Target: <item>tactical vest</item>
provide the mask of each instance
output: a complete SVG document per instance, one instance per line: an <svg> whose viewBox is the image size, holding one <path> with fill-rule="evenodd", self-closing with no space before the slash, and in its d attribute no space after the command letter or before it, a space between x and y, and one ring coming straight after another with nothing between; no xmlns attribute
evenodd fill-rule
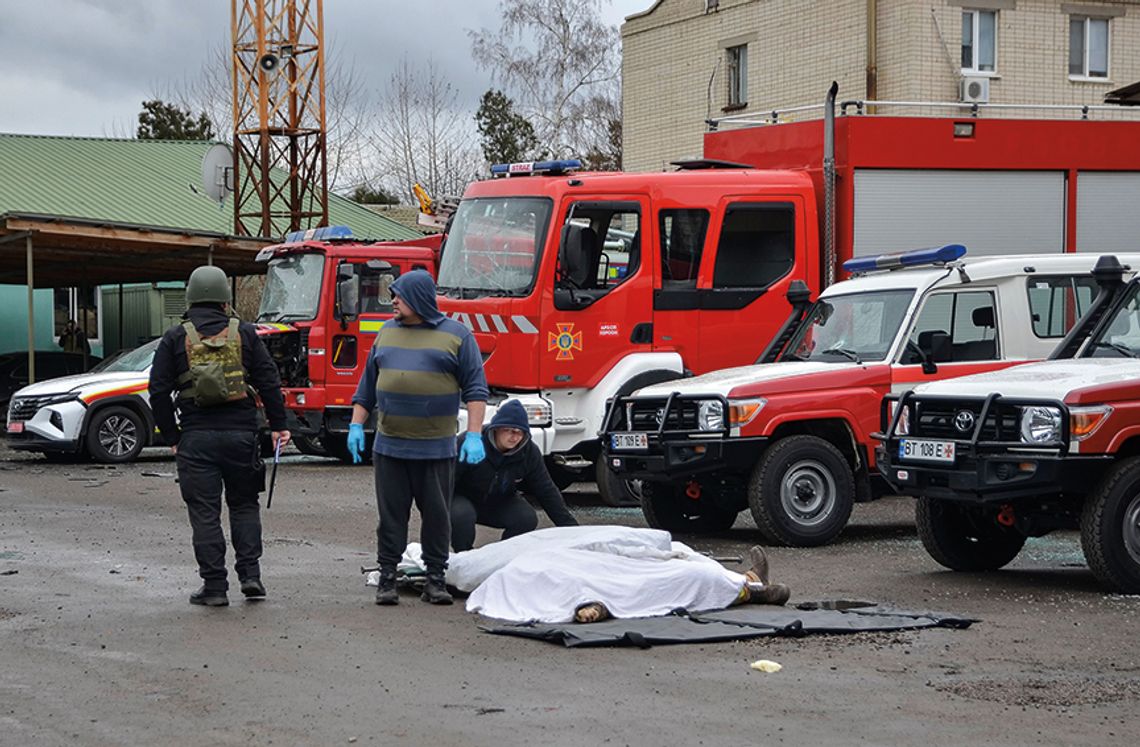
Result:
<svg viewBox="0 0 1140 747"><path fill-rule="evenodd" d="M242 360L242 343L239 331L239 320L233 316L225 329L213 336L201 337L191 321L182 323L186 333L186 353L190 369L178 378L179 385L190 384L179 391L179 398L193 401L198 407L210 407L244 399L249 395Z"/></svg>

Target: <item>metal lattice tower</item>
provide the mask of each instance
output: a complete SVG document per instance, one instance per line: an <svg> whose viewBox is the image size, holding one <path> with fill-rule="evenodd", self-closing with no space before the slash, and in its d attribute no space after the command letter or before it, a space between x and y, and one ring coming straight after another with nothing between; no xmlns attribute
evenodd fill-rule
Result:
<svg viewBox="0 0 1140 747"><path fill-rule="evenodd" d="M234 145L235 159L235 234L276 238L289 231L327 225L328 217L323 30L323 0L232 0Z"/></svg>

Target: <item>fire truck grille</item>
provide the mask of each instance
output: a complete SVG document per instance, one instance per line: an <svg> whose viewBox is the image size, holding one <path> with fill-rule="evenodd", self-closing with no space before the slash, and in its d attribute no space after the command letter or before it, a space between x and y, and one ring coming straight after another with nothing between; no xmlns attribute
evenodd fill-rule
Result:
<svg viewBox="0 0 1140 747"><path fill-rule="evenodd" d="M944 439L970 439L973 434L984 403L980 400L947 401L943 400L920 400L915 400L918 414L916 425L911 431L914 436ZM980 441L1003 441L1018 440L1020 407L995 404L988 412L979 436Z"/></svg>
<svg viewBox="0 0 1140 747"><path fill-rule="evenodd" d="M664 431L698 430L698 403L694 401L675 401L665 416L666 399L659 400L646 400L629 403L621 414L621 427L626 430L655 432L664 424Z"/></svg>

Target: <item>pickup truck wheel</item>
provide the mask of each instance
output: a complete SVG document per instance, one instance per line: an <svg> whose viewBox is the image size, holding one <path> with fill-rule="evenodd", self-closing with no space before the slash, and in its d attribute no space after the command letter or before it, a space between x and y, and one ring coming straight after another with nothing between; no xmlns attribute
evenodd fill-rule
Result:
<svg viewBox="0 0 1140 747"><path fill-rule="evenodd" d="M684 495L682 488L671 483L655 482L642 482L641 487L641 507L647 523L651 528L664 530L674 533L700 533L724 531L732 527L736 518L736 512L728 512L713 506L703 501L691 499Z"/></svg>
<svg viewBox="0 0 1140 747"><path fill-rule="evenodd" d="M796 435L779 440L767 449L754 470L748 486L748 501L755 523L768 541L788 546L807 547L828 544L837 537L846 525L852 511L855 494L855 482L851 468L841 452L826 440L810 435Z"/></svg>
<svg viewBox="0 0 1140 747"><path fill-rule="evenodd" d="M952 570L970 572L996 570L1008 564L1019 554L1025 542L1025 536L1015 529L998 524L994 517L988 516L980 509L948 501L919 497L916 502L916 521L919 538L930 556L941 565Z"/></svg>
<svg viewBox="0 0 1140 747"><path fill-rule="evenodd" d="M640 505L642 484L640 480L627 480L620 478L608 468L603 458L599 457L595 465L595 477L600 497L605 505L613 507L632 507Z"/></svg>
<svg viewBox="0 0 1140 747"><path fill-rule="evenodd" d="M105 463L125 463L135 460L146 444L147 435L142 417L129 408L117 406L111 406L97 411L88 424L86 442L88 452L94 461Z"/></svg>
<svg viewBox="0 0 1140 747"><path fill-rule="evenodd" d="M1081 519L1081 542L1088 565L1098 579L1113 590L1126 594L1140 593L1140 458L1133 458L1121 462L1109 472L1098 487L1086 500Z"/></svg>

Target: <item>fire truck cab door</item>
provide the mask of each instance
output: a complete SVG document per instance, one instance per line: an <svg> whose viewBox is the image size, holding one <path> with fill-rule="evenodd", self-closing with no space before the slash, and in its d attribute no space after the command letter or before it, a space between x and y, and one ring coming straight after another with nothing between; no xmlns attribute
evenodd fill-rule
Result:
<svg viewBox="0 0 1140 747"><path fill-rule="evenodd" d="M545 263L545 271L553 273L552 313L543 315L544 328L540 332L540 379L542 387L571 388L594 386L624 355L653 349L652 274L649 256L645 255L648 201L643 195L575 196L574 201L565 203L557 237L556 261Z"/></svg>

